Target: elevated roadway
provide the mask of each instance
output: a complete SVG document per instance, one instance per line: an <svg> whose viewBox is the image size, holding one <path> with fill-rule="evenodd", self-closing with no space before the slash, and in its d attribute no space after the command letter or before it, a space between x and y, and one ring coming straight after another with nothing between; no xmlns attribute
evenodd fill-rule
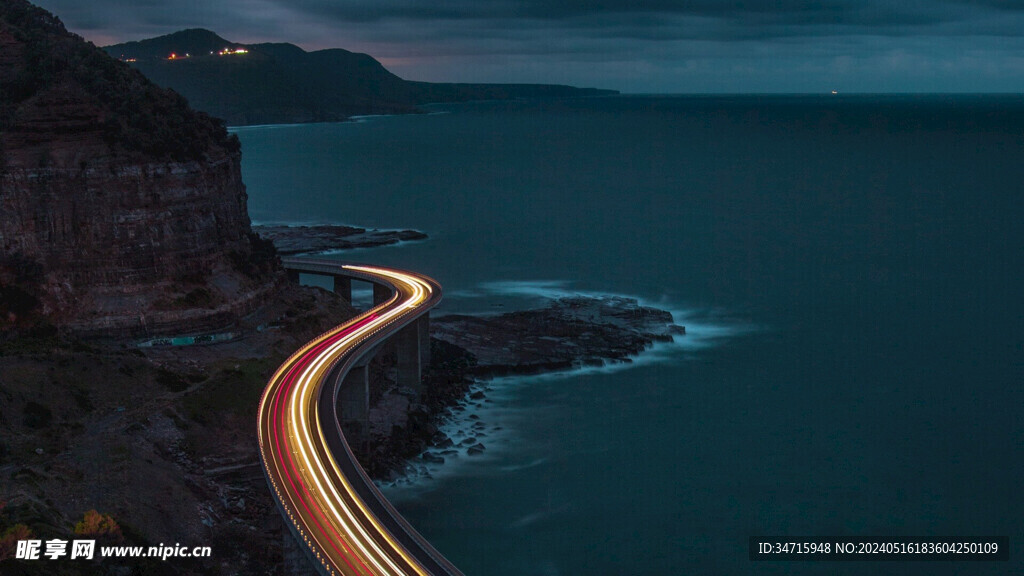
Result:
<svg viewBox="0 0 1024 576"><path fill-rule="evenodd" d="M362 280L390 288L391 296L380 304L314 339L295 352L272 376L260 401L258 419L261 460L272 494L291 532L322 575L381 575L462 576L460 572L407 523L382 495L357 462L342 432L337 406L339 390L346 374L379 344L425 314L441 300L441 288L432 278L410 272L317 259L286 259L286 268Z"/></svg>

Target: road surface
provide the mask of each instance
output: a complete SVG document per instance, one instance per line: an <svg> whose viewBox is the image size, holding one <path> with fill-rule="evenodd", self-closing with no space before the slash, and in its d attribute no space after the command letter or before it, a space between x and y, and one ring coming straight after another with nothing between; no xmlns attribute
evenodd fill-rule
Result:
<svg viewBox="0 0 1024 576"><path fill-rule="evenodd" d="M416 532L383 497L358 464L344 439L335 411L338 386L350 368L386 338L417 319L440 301L440 285L420 274L376 267L348 265L328 260L308 260L327 271L390 286L394 295L387 301L312 340L290 357L273 375L261 399L258 418L260 450L263 466L273 495L293 535L315 561L319 573L329 575L443 575L462 576L460 572Z"/></svg>

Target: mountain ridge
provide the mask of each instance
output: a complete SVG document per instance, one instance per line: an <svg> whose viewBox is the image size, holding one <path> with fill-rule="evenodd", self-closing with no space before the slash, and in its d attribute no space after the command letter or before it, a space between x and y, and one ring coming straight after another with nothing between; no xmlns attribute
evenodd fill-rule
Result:
<svg viewBox="0 0 1024 576"><path fill-rule="evenodd" d="M392 73L370 55L337 48L309 51L290 43L238 43L227 40L210 30L197 27L149 39L112 45L102 48L110 55L130 63L158 85L172 89L186 97L194 107L235 125L335 121L345 120L356 115L418 113L422 104L474 100L613 95L618 91L547 84L430 83L405 80Z"/></svg>

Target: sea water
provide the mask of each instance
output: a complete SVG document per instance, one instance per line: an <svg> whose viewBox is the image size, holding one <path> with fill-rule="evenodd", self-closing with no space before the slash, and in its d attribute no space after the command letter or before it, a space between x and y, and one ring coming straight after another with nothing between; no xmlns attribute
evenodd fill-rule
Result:
<svg viewBox="0 0 1024 576"><path fill-rule="evenodd" d="M484 455L457 454L384 488L404 515L462 570L471 575L888 574L1004 574L1022 572L1024 457L1024 302L1024 99L1018 96L645 96L437 105L422 115L363 119L359 122L239 129L251 217L259 222L325 223L424 230L429 241L337 255L341 258L417 270L437 278L445 288L444 312L500 313L568 294L624 294L672 311L690 334L625 366L486 383L485 397L452 416L449 433L483 434ZM748 537L753 536L1010 536L1010 563L752 563L748 558ZM467 414L475 414L485 424L473 430Z"/></svg>

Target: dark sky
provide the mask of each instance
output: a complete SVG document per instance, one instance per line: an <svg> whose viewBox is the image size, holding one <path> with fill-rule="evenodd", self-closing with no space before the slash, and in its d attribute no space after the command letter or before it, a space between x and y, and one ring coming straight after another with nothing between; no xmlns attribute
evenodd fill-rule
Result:
<svg viewBox="0 0 1024 576"><path fill-rule="evenodd" d="M188 27L206 27L235 42L287 41L309 49L337 47L372 54L402 78L433 81L546 82L613 88L628 92L821 92L834 89L844 92L995 91L1024 92L1024 0L225 0L37 0L38 4L56 13L71 30L100 45L164 34Z"/></svg>

